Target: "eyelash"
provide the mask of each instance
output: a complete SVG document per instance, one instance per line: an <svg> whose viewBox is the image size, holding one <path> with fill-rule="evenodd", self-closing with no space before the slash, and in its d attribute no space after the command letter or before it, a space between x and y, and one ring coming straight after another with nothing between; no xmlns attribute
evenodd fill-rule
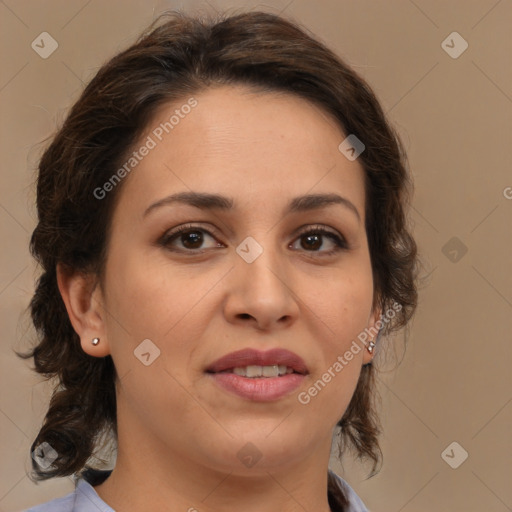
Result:
<svg viewBox="0 0 512 512"><path fill-rule="evenodd" d="M215 234L204 228L193 224L185 224L170 232L165 233L163 237L160 239L159 244L175 252L189 253L191 255L204 254L209 249L170 249L170 243L176 239L182 234L197 231L205 233L214 238L216 238ZM347 243L344 238L340 237L334 233L325 229L322 225L316 225L299 233L296 239L310 235L321 235L330 238L336 246L335 248L328 251L309 251L305 250L305 252L317 253L323 256L331 256L338 252L349 248Z"/></svg>

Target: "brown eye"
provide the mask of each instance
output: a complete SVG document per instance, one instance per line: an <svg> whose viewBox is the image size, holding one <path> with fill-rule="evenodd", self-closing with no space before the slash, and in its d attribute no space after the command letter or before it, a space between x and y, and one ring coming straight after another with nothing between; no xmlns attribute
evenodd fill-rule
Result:
<svg viewBox="0 0 512 512"><path fill-rule="evenodd" d="M322 235L314 234L311 234L307 235L303 235L301 236L302 246L304 249L313 250L317 250L321 247L323 242L322 239Z"/></svg>
<svg viewBox="0 0 512 512"><path fill-rule="evenodd" d="M187 232L181 233L180 238L181 243L182 242L183 246L189 249L199 249L201 244L203 243L203 237L201 231L191 231Z"/></svg>
<svg viewBox="0 0 512 512"><path fill-rule="evenodd" d="M306 231L301 233L297 239L300 243L301 248L307 252L315 252L320 254L318 255L331 255L341 250L348 248L346 241L335 233L327 230L320 226L318 227L311 228ZM326 239L328 240L326 245Z"/></svg>
<svg viewBox="0 0 512 512"><path fill-rule="evenodd" d="M159 243L167 249L178 252L188 252L192 253L196 252L200 253L207 249L217 247L224 247L224 245L217 241L210 231L192 225L185 225L166 233L161 239ZM210 243L210 247L203 247L210 237L214 243Z"/></svg>
<svg viewBox="0 0 512 512"><path fill-rule="evenodd" d="M218 242L211 232L204 228L192 225L185 225L164 234L159 244L170 250L177 252L201 253L208 249L218 247L225 247L222 243ZM320 226L306 230L299 235L296 241L300 241L300 247L295 249L324 256L331 255L343 249L349 249L346 241L335 233L327 230ZM208 241L208 237L214 241L209 247L204 247L204 244ZM294 242L288 246L293 248Z"/></svg>

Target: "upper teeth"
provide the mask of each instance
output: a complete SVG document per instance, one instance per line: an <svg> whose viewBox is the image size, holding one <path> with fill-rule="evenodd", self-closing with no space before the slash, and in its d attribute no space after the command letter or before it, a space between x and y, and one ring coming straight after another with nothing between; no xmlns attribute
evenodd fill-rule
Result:
<svg viewBox="0 0 512 512"><path fill-rule="evenodd" d="M293 373L293 370L284 365L259 366L257 365L251 365L244 367L237 367L233 369L233 373L240 376L252 378L263 377L275 377L289 373Z"/></svg>

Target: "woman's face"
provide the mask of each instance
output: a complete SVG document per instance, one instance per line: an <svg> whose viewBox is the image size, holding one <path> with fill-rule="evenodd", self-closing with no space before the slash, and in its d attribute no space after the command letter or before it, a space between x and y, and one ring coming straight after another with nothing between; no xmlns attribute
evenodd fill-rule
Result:
<svg viewBox="0 0 512 512"><path fill-rule="evenodd" d="M373 282L365 226L364 172L357 160L349 161L337 148L346 136L326 114L306 101L290 95L252 92L244 87L223 87L209 90L160 109L136 147L138 163L132 161L113 216L103 290L93 292L102 309L102 343L112 355L117 371L119 443L128 438L148 461L171 458L240 474L318 460L327 463L333 428L343 414L353 394L362 365L371 359L368 351L354 348L359 334L378 320L378 312L372 312ZM216 195L215 201L210 199L170 200L176 194ZM312 201L310 196L342 197L336 201ZM96 356L96 348L84 343L84 349ZM186 232L175 234L176 229L186 226Z"/></svg>

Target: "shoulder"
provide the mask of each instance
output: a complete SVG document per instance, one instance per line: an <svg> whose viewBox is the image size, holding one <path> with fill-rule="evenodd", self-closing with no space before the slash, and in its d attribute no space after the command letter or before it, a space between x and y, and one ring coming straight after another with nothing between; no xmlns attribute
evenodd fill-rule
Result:
<svg viewBox="0 0 512 512"><path fill-rule="evenodd" d="M77 484L75 490L67 495L39 505L26 510L23 512L116 512L112 508L107 505L98 495L91 484L81 478Z"/></svg>
<svg viewBox="0 0 512 512"><path fill-rule="evenodd" d="M369 512L367 508L364 504L361 499L345 480L332 471L329 472L333 475L342 490L349 503L349 507L347 512Z"/></svg>
<svg viewBox="0 0 512 512"><path fill-rule="evenodd" d="M111 508L98 496L93 486L84 479L80 479L74 491L65 496L31 508L24 511L25 512L116 512ZM349 508L346 512L369 512L365 505L356 493L345 480L333 472L330 471L346 497L349 503Z"/></svg>

